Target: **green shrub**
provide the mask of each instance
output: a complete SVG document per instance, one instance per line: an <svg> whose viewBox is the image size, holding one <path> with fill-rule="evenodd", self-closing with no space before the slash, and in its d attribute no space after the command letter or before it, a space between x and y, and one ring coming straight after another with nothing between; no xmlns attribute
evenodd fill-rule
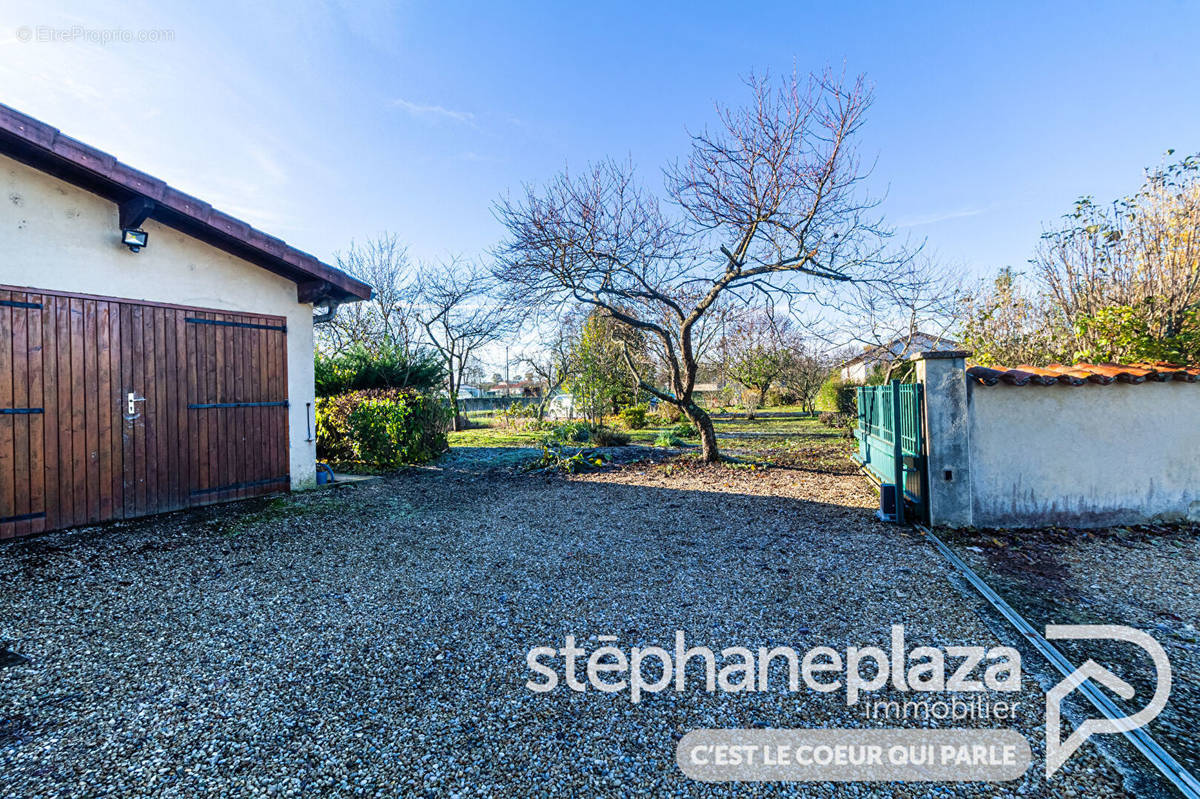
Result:
<svg viewBox="0 0 1200 799"><path fill-rule="evenodd" d="M773 407L789 406L798 404L800 400L800 394L791 388L783 387L772 388L768 391L765 405Z"/></svg>
<svg viewBox="0 0 1200 799"><path fill-rule="evenodd" d="M836 412L852 417L857 417L857 385L849 384L845 384L838 387L836 397Z"/></svg>
<svg viewBox="0 0 1200 799"><path fill-rule="evenodd" d="M639 430L647 427L647 416L648 408L645 404L628 406L621 410L619 417L620 421L627 429L634 430Z"/></svg>
<svg viewBox="0 0 1200 799"><path fill-rule="evenodd" d="M857 414L857 394L856 390L860 384L851 382L843 382L839 377L835 376L826 381L819 390L816 402L817 410L847 414L854 418Z"/></svg>
<svg viewBox="0 0 1200 799"><path fill-rule="evenodd" d="M341 354L329 356L319 352L315 354L314 369L316 397L329 397L368 389L406 388L425 393L429 393L441 387L445 377L444 368L439 358L430 354L420 354L410 357L397 348L384 348L377 352L370 351L360 344Z"/></svg>
<svg viewBox="0 0 1200 799"><path fill-rule="evenodd" d="M591 442L597 446L603 447L624 446L628 445L631 439L630 435L622 431L607 427L601 426L591 431Z"/></svg>
<svg viewBox="0 0 1200 799"><path fill-rule="evenodd" d="M559 447L566 445L590 443L595 446L626 446L630 440L629 434L603 425L594 427L585 421L576 421L562 424L555 427L544 437L542 442L544 447Z"/></svg>
<svg viewBox="0 0 1200 799"><path fill-rule="evenodd" d="M694 425L689 422L682 422L671 429L669 432L673 435L679 438L692 438L698 436L698 432Z"/></svg>
<svg viewBox="0 0 1200 799"><path fill-rule="evenodd" d="M826 426L834 428L847 428L851 426L854 418L846 414L834 412L821 412L818 418L819 422Z"/></svg>
<svg viewBox="0 0 1200 799"><path fill-rule="evenodd" d="M685 446L685 442L675 435L670 431L663 431L658 434L653 444L658 447L681 447Z"/></svg>
<svg viewBox="0 0 1200 799"><path fill-rule="evenodd" d="M548 445L573 444L579 444L588 443L591 439L591 426L585 421L567 422L553 427L544 438L544 443Z"/></svg>
<svg viewBox="0 0 1200 799"><path fill-rule="evenodd" d="M448 410L439 399L416 391L391 389L353 392L331 397L318 398L316 405L317 451L319 459L337 462L358 462L381 468L393 468L402 464L427 462L447 449Z"/></svg>

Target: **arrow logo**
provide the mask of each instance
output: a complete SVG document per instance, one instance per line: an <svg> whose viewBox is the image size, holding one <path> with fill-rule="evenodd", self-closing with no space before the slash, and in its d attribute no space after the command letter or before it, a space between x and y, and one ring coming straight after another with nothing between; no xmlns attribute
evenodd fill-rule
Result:
<svg viewBox="0 0 1200 799"><path fill-rule="evenodd" d="M1155 664L1156 684L1153 696L1145 708L1131 715L1115 719L1086 719L1065 741L1061 740L1061 704L1064 698L1091 678L1127 701L1134 696L1134 688L1109 670L1090 659L1046 693L1046 774L1048 778L1061 768L1067 759L1093 734L1123 733L1142 727L1157 716L1165 708L1171 689L1171 670L1167 655L1157 641L1142 631L1119 625L1047 625L1044 636L1049 640L1118 640L1135 644L1148 653Z"/></svg>

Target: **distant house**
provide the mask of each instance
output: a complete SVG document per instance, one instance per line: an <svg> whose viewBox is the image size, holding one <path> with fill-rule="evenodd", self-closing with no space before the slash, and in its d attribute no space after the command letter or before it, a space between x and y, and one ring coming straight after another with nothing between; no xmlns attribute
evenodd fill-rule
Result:
<svg viewBox="0 0 1200 799"><path fill-rule="evenodd" d="M483 391L478 387L467 385L459 385L457 393L459 399L465 399L478 398L483 396Z"/></svg>
<svg viewBox="0 0 1200 799"><path fill-rule="evenodd" d="M919 352L934 351L949 351L961 349L959 343L942 337L917 331L911 338L898 338L881 347L868 347L860 354L843 362L840 367L841 379L845 382L865 383L876 368L886 365L896 360L901 360Z"/></svg>
<svg viewBox="0 0 1200 799"><path fill-rule="evenodd" d="M495 397L542 397L546 386L540 381L532 380L498 381L488 389L488 395Z"/></svg>

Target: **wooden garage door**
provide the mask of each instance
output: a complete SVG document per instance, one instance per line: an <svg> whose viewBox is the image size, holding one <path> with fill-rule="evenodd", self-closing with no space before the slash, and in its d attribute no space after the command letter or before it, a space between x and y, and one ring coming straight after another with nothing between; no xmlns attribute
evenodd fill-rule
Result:
<svg viewBox="0 0 1200 799"><path fill-rule="evenodd" d="M148 514L279 490L288 486L288 428L286 394L286 328L281 318L139 303L131 301L0 287L0 538Z"/></svg>

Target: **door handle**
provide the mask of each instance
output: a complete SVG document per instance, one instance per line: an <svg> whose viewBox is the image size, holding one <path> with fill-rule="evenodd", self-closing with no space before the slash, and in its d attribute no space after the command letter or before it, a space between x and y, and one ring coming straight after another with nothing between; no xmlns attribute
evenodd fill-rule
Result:
<svg viewBox="0 0 1200 799"><path fill-rule="evenodd" d="M129 392L127 395L127 415L133 418L136 414L136 407L135 403L141 402L145 402L145 397L138 397L136 392Z"/></svg>

